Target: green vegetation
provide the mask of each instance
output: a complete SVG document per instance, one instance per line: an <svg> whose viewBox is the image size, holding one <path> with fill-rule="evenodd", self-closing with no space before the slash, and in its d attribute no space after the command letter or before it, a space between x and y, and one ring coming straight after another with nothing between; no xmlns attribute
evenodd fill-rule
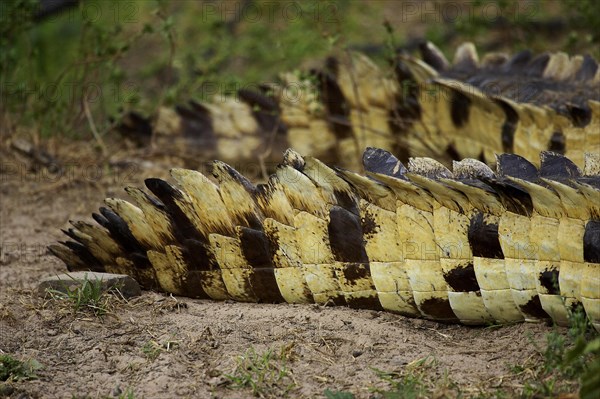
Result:
<svg viewBox="0 0 600 399"><path fill-rule="evenodd" d="M349 392L345 391L334 391L327 389L324 392L325 397L328 399L355 399L355 395Z"/></svg>
<svg viewBox="0 0 600 399"><path fill-rule="evenodd" d="M401 370L397 372L387 372L376 369L372 369L378 377L389 385L389 389L374 388L373 391L377 398L388 399L409 399L426 398L443 395L442 397L461 397L462 394L458 385L451 381L446 374L441 379L433 373L437 366L437 361L434 357L428 356L421 359L418 359L408 364Z"/></svg>
<svg viewBox="0 0 600 399"><path fill-rule="evenodd" d="M268 398L276 398L287 397L288 395L295 386L291 372L287 369L287 364L290 360L292 347L285 347L277 352L272 349L269 349L262 353L257 353L254 348L248 349L245 353L236 359L236 365L234 371L230 374L224 376L230 381L232 389L240 389L249 388L254 396Z"/></svg>
<svg viewBox="0 0 600 399"><path fill-rule="evenodd" d="M571 53L591 53L597 57L600 56L598 46L600 39L597 28L600 21L600 3L595 0L566 0L554 1L536 0L521 2L506 0L476 0L470 3L472 8L469 12L448 13L453 20L453 31L446 26L431 24L428 28L426 37L430 40L440 41L457 34L467 39L484 45L490 49L504 48L506 42L514 43L513 50L532 49L537 52L546 51L550 48Z"/></svg>
<svg viewBox="0 0 600 399"><path fill-rule="evenodd" d="M583 359L587 359L584 364L583 370L581 370L581 386L579 392L582 399L591 399L600 397L600 337L597 337L591 341L587 342L580 337L573 348L568 352L564 360L564 364L568 367L572 367L573 364L580 364Z"/></svg>
<svg viewBox="0 0 600 399"><path fill-rule="evenodd" d="M86 278L81 284L72 288L65 282L65 291L53 290L47 290L53 300L62 301L70 304L75 313L82 311L90 311L96 316L102 316L109 312L111 298L116 298L110 292L116 290L115 288L105 292L102 281L98 279L90 280Z"/></svg>
<svg viewBox="0 0 600 399"><path fill-rule="evenodd" d="M586 30L579 32L575 30L571 31L569 39L571 45L583 41L597 44L600 43L600 32L597 27L600 26L600 2L593 0L562 0L565 9L575 10L570 14L571 24L573 26L582 26Z"/></svg>
<svg viewBox="0 0 600 399"><path fill-rule="evenodd" d="M121 394L117 397L120 399L135 399L135 393L133 389L131 388L127 388L124 393Z"/></svg>
<svg viewBox="0 0 600 399"><path fill-rule="evenodd" d="M344 0L293 2L277 2L266 0L241 0L233 2L171 2L163 0L80 2L78 7L43 21L32 21L37 0L9 0L3 4L0 19L0 78L2 101L0 107L2 130L11 133L26 131L42 137L63 136L92 139L100 151L104 149L103 141L125 110L134 109L150 114L163 104L183 103L192 98L203 100L273 80L282 71L293 70L330 52L348 49L363 49L382 63L397 48L411 43L416 33L434 41L447 53L451 53L458 42L472 40L488 49L509 49L532 47L537 51L551 49L593 53L598 55L598 2L594 0L577 0L516 2L504 0L455 3L453 7L441 1L424 10L394 6L393 2L363 2ZM560 29L553 29L552 22L561 19ZM549 29L538 29L540 23Z"/></svg>
<svg viewBox="0 0 600 399"><path fill-rule="evenodd" d="M144 345L141 350L144 355L150 360L152 361L156 359L160 354L163 350L162 346L156 342L154 341L149 341L144 344Z"/></svg>
<svg viewBox="0 0 600 399"><path fill-rule="evenodd" d="M374 399L416 399L436 397L445 398L536 398L567 397L577 393L581 399L594 399L600 397L600 336L591 326L582 311L572 312L570 326L567 331L561 327L556 327L546 335L546 341L541 345L536 345L537 353L524 364L510 366L510 374L501 377L499 386L468 387L454 382L446 370L440 370L436 359L430 356L413 361L399 370L387 371L372 368L373 372L386 386L370 388ZM326 389L323 395L328 399L352 399L356 396L350 392Z"/></svg>
<svg viewBox="0 0 600 399"><path fill-rule="evenodd" d="M342 32L358 31L352 37L360 37L357 19L344 17L350 11L373 16L379 8L342 1L331 2L327 5L314 1L293 4L265 1L219 3L148 1L121 1L81 2L79 7L41 22L32 23L36 0L13 0L4 6L0 64L2 95L6 101L0 112L10 116L7 122L11 131L28 127L45 137L55 135L89 138L94 137L99 145L123 112L133 107L149 113L162 104L185 102L188 98L206 99L214 95L234 92L241 87L270 79L283 70L296 68L298 64L312 56L320 56L330 51L333 44L341 41Z"/></svg>
<svg viewBox="0 0 600 399"><path fill-rule="evenodd" d="M579 391L582 398L588 398L597 397L596 393L600 391L600 378L597 373L600 368L600 335L592 328L583 311L572 312L570 326L566 335L555 329L546 335L546 342L545 347L538 347L539 357L527 365L512 367L515 372L527 370L533 377L525 383L523 397L554 396L561 393ZM589 392L594 392L594 396L589 396Z"/></svg>
<svg viewBox="0 0 600 399"><path fill-rule="evenodd" d="M8 354L0 354L0 381L8 381L29 380L37 378L36 371L42 368L41 364L33 359L22 361L16 359Z"/></svg>
<svg viewBox="0 0 600 399"><path fill-rule="evenodd" d="M6 37L12 38L6 43L1 43L6 56L2 57L2 96L7 99L5 112L11 115L12 129L30 127L38 131L42 136L59 135L74 135L85 126L101 143L99 134L105 133L110 127L109 115L113 115L125 104L135 102L135 90L129 90L124 81L126 75L118 62L134 43L138 42L145 31L133 32L126 31L126 18L122 17L119 3L115 1L95 2L90 6L81 5L78 13L70 11L38 24L32 24L32 14L27 12L36 1L30 0L18 0L9 2L3 15L7 20L3 22ZM15 20L12 15L20 15Z"/></svg>
<svg viewBox="0 0 600 399"><path fill-rule="evenodd" d="M146 342L142 348L142 352L149 360L153 361L159 357L162 352L170 352L175 348L179 346L179 342L174 340L166 340L159 342L152 340Z"/></svg>

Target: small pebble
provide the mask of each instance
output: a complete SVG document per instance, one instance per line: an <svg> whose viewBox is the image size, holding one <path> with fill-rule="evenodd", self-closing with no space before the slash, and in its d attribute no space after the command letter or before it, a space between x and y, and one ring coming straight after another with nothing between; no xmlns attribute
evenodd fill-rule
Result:
<svg viewBox="0 0 600 399"><path fill-rule="evenodd" d="M362 355L363 353L363 351L359 350L354 350L352 351L352 355L355 359L356 358Z"/></svg>
<svg viewBox="0 0 600 399"><path fill-rule="evenodd" d="M119 397L122 393L122 391L119 385L118 385L113 389L112 394L115 397Z"/></svg>

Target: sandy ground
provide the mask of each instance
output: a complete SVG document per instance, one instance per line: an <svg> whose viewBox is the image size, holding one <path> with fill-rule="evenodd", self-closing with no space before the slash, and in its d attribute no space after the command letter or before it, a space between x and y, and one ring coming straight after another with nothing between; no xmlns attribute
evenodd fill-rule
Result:
<svg viewBox="0 0 600 399"><path fill-rule="evenodd" d="M104 197L122 193L120 189L125 184L141 184L142 179L169 169L165 161L130 163L126 168L111 171L77 157L69 174L54 175L45 170L32 172L28 164L4 151L1 178L0 351L22 360L35 359L44 367L37 372L38 379L5 383L0 394L15 398L116 397L155 398L179 397L218 398L254 397L252 388L237 388L226 375L234 374L240 357L252 350L261 355L272 349L275 371L285 370L284 377L268 375L259 387L258 396L303 398L324 397L325 390L351 392L358 398L376 397L375 388L386 389L387 383L376 370L404 375L420 359L426 358L423 377L436 395L453 397L460 391L463 396L492 395L498 387L512 393L520 390L527 375L514 373L512 366L526 364L540 357L533 342L544 345L549 326L532 324L479 328L439 324L382 312L315 306L222 303L170 296L149 292L129 301L112 300L107 316L97 317L88 312L75 313L63 303L38 297L33 289L41 278L65 271L63 264L47 252L46 245L62 238L60 228L67 228L69 219L88 219Z"/></svg>

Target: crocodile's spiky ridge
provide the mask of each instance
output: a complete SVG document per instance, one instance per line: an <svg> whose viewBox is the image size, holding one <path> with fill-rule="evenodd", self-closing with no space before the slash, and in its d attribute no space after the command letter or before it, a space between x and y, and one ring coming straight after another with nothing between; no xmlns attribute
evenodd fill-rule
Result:
<svg viewBox="0 0 600 399"><path fill-rule="evenodd" d="M547 150L563 154L582 167L584 152L600 152L600 71L597 61L587 55L570 57L564 53L546 53L535 56L527 51L510 56L494 53L479 57L473 44L465 43L458 48L451 64L431 42L421 46L421 59L405 55L398 56L389 71L384 71L362 54L350 53L328 58L323 67L304 75L282 73L279 84L260 86L260 91L240 90L236 97L220 97L207 104L192 102L186 107L162 108L152 121L131 113L121 123L122 132L147 137L153 134L159 146L163 140L177 154L190 153L237 163L277 153L289 147L332 163L357 170L361 167L360 155L368 145L392 151L405 161L410 156L430 156L448 165L452 159L476 158L493 165L495 153L510 152L535 160L540 152Z"/></svg>
<svg viewBox="0 0 600 399"><path fill-rule="evenodd" d="M71 270L94 270L131 274L145 287L192 297L256 302L327 303L388 311L440 321L472 324L553 318L557 323L566 324L570 310L580 305L598 330L600 323L600 161L598 154L587 156L584 172L562 154L541 152L539 168L517 154L498 155L496 172L480 161L469 159L454 163L451 170L430 158L412 158L406 166L386 150L369 148L362 154L366 176L345 169L331 168L315 158L289 150L268 183L256 186L227 164L215 160L212 173L218 184L195 170L172 169L175 185L159 179L146 179L147 191L132 187L126 189L133 203L111 197L94 217L99 225L76 221L66 234L73 240L49 247Z"/></svg>

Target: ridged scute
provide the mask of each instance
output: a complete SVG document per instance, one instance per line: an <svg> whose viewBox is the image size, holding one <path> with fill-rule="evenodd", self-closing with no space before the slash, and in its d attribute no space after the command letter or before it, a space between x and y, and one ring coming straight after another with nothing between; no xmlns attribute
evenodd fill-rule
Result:
<svg viewBox="0 0 600 399"><path fill-rule="evenodd" d="M361 155L367 147L377 147L396 153L404 163L411 156L434 158L448 167L453 159L474 158L493 165L497 153L515 153L529 159L538 166L538 154L545 150L565 155L582 168L585 153L600 153L600 67L591 56L568 55L562 52L534 55L529 50L512 55L492 53L480 57L472 42L459 46L451 62L430 42L420 47L422 57L402 54L391 60L391 66L382 68L361 53L346 52L327 58L321 67L306 72L282 73L276 83L262 86L255 91L241 90L234 96L217 96L209 103L191 102L174 110L163 108L150 120L132 112L123 119L119 129L126 135L146 142L152 138L155 146L169 148L179 156L196 159L199 153L203 159L220 159L228 162L275 161L278 153L288 147L330 163L354 170L361 170Z"/></svg>
<svg viewBox="0 0 600 399"><path fill-rule="evenodd" d="M126 273L138 278L144 287L192 297L257 302L276 302L332 304L387 311L440 321L479 324L552 319L564 325L574 310L583 309L596 328L600 328L600 179L595 164L577 168L568 158L556 153L541 153L538 167L523 157L512 154L498 155L496 172L473 158L454 163L452 171L431 158L413 158L406 168L394 155L382 149L369 148L363 156L366 175L331 167L313 157L288 149L282 162L266 184L256 186L224 162L215 161L212 169L218 185L198 172L181 169L172 169L175 185L158 179L145 180L149 190L126 188L136 205L120 199L106 199L107 207L94 216L99 225L75 221L66 233L71 240L49 248L71 270L90 270Z"/></svg>

